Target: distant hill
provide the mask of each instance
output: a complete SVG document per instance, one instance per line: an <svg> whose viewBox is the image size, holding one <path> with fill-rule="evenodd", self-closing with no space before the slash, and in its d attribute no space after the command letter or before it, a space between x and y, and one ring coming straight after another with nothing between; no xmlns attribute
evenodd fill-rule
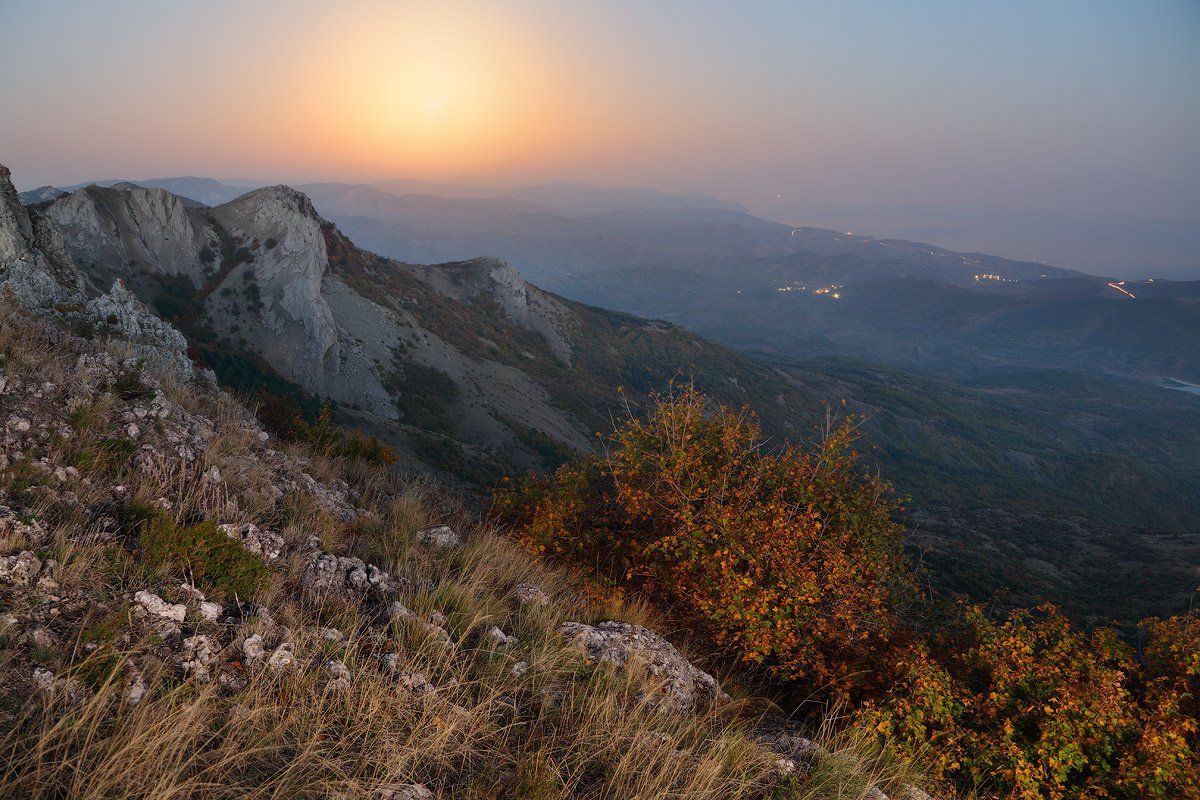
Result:
<svg viewBox="0 0 1200 800"><path fill-rule="evenodd" d="M526 186L498 187L475 186L395 179L376 181L370 185L383 191L395 194L419 194L449 198L496 198L505 197L548 208L570 215L597 215L619 210L663 210L687 208L709 208L745 212L745 207L738 203L722 200L702 193L665 191L642 187L619 188L599 187L577 182L554 182Z"/></svg>
<svg viewBox="0 0 1200 800"><path fill-rule="evenodd" d="M69 193L65 190L52 186L47 185L23 192L18 194L19 201L23 205L35 205L41 203L50 202Z"/></svg>
<svg viewBox="0 0 1200 800"><path fill-rule="evenodd" d="M515 206L449 210L439 219L432 200L403 210L399 204L333 203L321 197L316 205L362 246L393 257L417 261L465 258L486 252L505 259L538 284L567 297L652 318L667 319L742 350L766 350L788 358L821 353L853 356L902 366L968 372L997 365L1081 369L1158 381L1167 377L1200 380L1200 283L1163 281L1121 282L1037 263L1016 261L982 253L960 253L924 243L886 239L815 228L791 228L735 211L716 209L624 210L584 217L528 211Z"/></svg>
<svg viewBox="0 0 1200 800"><path fill-rule="evenodd" d="M230 201L252 189L263 185L250 181L239 181L239 186L209 178L189 176L183 176L132 181L125 179L107 179L65 187L68 192L93 185L108 188L130 188L139 187L164 189L184 199L192 201L199 205L214 206Z"/></svg>

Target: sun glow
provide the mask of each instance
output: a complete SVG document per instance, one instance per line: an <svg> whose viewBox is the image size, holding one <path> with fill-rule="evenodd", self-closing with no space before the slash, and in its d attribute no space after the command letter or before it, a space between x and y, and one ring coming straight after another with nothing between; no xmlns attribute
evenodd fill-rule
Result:
<svg viewBox="0 0 1200 800"><path fill-rule="evenodd" d="M422 12L396 11L393 18L377 20L337 39L355 44L327 60L335 67L322 76L323 94L332 100L321 115L322 123L308 132L316 146L327 151L331 146L375 173L386 170L420 177L490 170L551 150L573 140L571 114L564 111L572 99L565 76L546 70L522 32L505 28L506 21L426 9Z"/></svg>

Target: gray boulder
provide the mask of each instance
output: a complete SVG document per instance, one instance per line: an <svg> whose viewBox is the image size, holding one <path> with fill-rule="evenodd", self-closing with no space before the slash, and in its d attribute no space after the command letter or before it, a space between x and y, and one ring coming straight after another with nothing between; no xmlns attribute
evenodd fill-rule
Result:
<svg viewBox="0 0 1200 800"><path fill-rule="evenodd" d="M683 712L699 709L713 702L729 699L715 678L696 667L678 652L674 646L650 630L634 624L610 621L595 626L574 622L563 623L558 631L570 645L584 653L587 660L594 663L610 663L619 668L636 667L644 671L653 684L653 693L643 694L643 700L662 709Z"/></svg>

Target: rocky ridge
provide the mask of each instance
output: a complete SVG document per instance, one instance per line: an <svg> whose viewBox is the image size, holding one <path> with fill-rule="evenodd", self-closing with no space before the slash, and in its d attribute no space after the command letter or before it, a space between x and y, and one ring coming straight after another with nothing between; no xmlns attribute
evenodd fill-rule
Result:
<svg viewBox="0 0 1200 800"><path fill-rule="evenodd" d="M130 293L171 321L187 338L194 357L217 369L218 377L251 394L266 386L275 394L260 401L272 406L281 384L308 409L328 400L336 404L338 420L379 436L416 468L477 485L491 484L506 472L548 468L595 447L594 434L623 405L619 385L641 394L688 374L715 396L740 405L754 396L774 400L793 391L770 370L667 325L611 314L566 301L527 283L513 267L490 257L439 265L407 265L362 251L316 212L306 195L284 186L262 187L213 208L199 207L158 187L86 185L31 212L51 222L83 278L88 298L107 291L119 279ZM786 423L783 404L763 403L772 429Z"/></svg>

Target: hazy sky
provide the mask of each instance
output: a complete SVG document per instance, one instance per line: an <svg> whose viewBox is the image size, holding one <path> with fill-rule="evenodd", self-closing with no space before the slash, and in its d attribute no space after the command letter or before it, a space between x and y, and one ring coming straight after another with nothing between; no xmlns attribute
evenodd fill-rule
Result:
<svg viewBox="0 0 1200 800"><path fill-rule="evenodd" d="M560 179L707 192L743 202L756 212L782 221L914 238L1111 274L1200 273L1200 0L774 2L505 0L494 2L235 0L0 0L0 157L21 187L113 177L140 178L185 174L277 180L415 178L506 183Z"/></svg>

